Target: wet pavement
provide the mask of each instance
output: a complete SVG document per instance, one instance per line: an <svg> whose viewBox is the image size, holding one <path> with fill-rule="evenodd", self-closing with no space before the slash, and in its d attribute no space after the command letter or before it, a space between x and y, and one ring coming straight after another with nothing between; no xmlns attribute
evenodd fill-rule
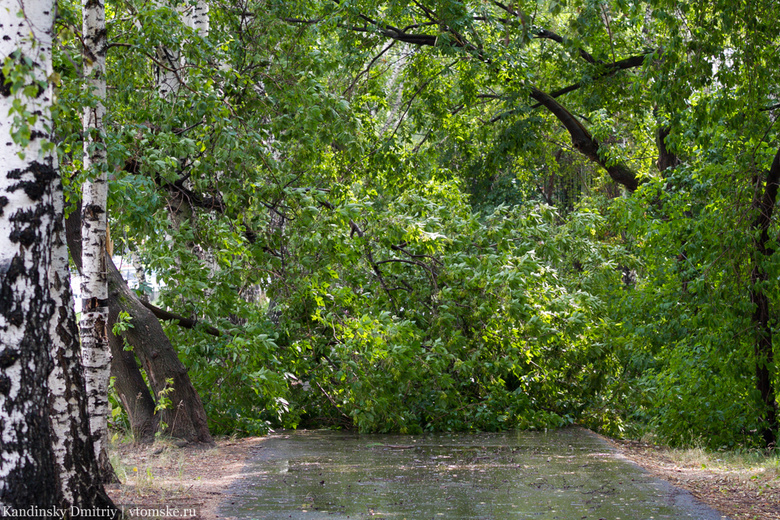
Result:
<svg viewBox="0 0 780 520"><path fill-rule="evenodd" d="M270 435L247 465L247 476L234 485L231 497L219 509L219 518L318 520L322 519L491 520L529 519L538 520L617 520L678 519L721 520L726 517L695 500L690 494L650 475L646 471L619 456L603 439L580 427L547 432L512 432L492 434L434 434L410 436L386 435L366 435L329 431L301 431Z"/></svg>

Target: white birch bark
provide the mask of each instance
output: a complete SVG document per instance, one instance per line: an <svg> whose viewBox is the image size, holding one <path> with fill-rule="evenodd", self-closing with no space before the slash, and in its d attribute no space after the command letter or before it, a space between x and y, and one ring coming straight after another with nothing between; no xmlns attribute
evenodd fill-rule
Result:
<svg viewBox="0 0 780 520"><path fill-rule="evenodd" d="M54 309L49 294L48 274L51 261L51 239L54 222L53 185L58 179L51 156L45 151L44 138L49 132L52 92L48 85L51 67L53 23L55 8L53 0L0 0L0 59L18 70L27 68L24 84L27 92L13 90L0 72L0 505L21 508L34 504L40 507L56 505L56 477L51 449L47 408L48 377L51 367L49 322ZM10 134L20 128L14 124L14 101L21 104L29 115L38 116L29 127L29 144Z"/></svg>
<svg viewBox="0 0 780 520"><path fill-rule="evenodd" d="M83 0L84 73L91 93L91 101L83 114L84 140L84 169L91 172L82 189L82 315L80 327L82 352L93 445L98 460L108 460L103 454L107 441L108 389L110 375L111 357L107 331L108 313L108 296L106 254L107 177L106 152L103 136L104 103L106 95L105 64L107 45L104 0Z"/></svg>
<svg viewBox="0 0 780 520"><path fill-rule="evenodd" d="M88 509L114 507L103 488L93 446L87 409L88 405L85 393L84 375L81 363L79 335L71 287L68 250L65 236L64 201L62 186L58 182L53 202L55 214L54 232L52 246L52 260L49 272L49 285L55 310L50 319L51 347L53 366L49 378L49 400L52 447L59 484L58 507L68 509L72 506Z"/></svg>
<svg viewBox="0 0 780 520"><path fill-rule="evenodd" d="M159 95L163 98L176 95L183 84L184 66L183 60L179 53L160 45L157 51L157 58L162 65L156 68L156 81ZM192 29L201 37L208 37L210 27L209 6L205 0L200 0L194 5L185 5L177 8L183 25Z"/></svg>
<svg viewBox="0 0 780 520"><path fill-rule="evenodd" d="M199 0L195 5L189 6L185 14L184 24L195 30L198 35L202 37L208 37L210 28L209 5L205 0Z"/></svg>

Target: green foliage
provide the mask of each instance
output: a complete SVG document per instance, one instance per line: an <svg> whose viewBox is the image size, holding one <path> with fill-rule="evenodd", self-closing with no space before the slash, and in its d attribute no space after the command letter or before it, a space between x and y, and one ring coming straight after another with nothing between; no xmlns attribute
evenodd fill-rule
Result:
<svg viewBox="0 0 780 520"><path fill-rule="evenodd" d="M123 335L124 332L135 327L132 323L132 318L128 312L121 311L118 316L116 321L112 327L112 334L122 338L124 349L128 351L132 351L132 346L128 343L126 338Z"/></svg>
<svg viewBox="0 0 780 520"><path fill-rule="evenodd" d="M307 332L293 329L292 336L305 337L291 345L314 360L308 373L299 374L309 390L303 393L308 418L326 416L337 423L347 416L361 431L482 430L560 426L580 418L587 407L599 399L603 379L614 367L609 347L595 340L603 324L593 325L604 302L585 288L619 284L619 276L609 273L612 252L571 232L577 227L588 227L594 237L601 220L592 213L561 227L552 208L541 206L524 210L502 207L481 221L469 209L453 183L429 182L400 194L388 194L389 200L373 192L369 201L351 203L350 210L318 211L315 219L306 223L309 234L295 250L306 273L297 275L300 287L284 299L282 317L300 322ZM565 284L577 262L580 288ZM361 217L360 233L351 232L349 223L352 215ZM569 246L570 255L560 254L563 246Z"/></svg>
<svg viewBox="0 0 780 520"><path fill-rule="evenodd" d="M488 430L553 427L577 421L613 435L634 435L649 428L670 443L726 447L759 445L768 412L756 390L755 294L767 296L774 318L780 298L776 211L767 231L766 254L760 252L755 201L767 191L763 181L779 146L776 119L780 64L774 3L625 1L493 3L443 0L430 3L358 0L350 2L249 2L245 11L211 5L211 34L203 38L184 25L171 4L132 2L108 5L113 43L106 72L110 85L106 137L111 177L111 229L118 251L135 250L163 284L159 304L221 331L165 325L205 403L213 433L263 433L274 427L318 426L353 427L361 431ZM73 199L82 179L80 112L89 103L79 76L78 5L63 2L54 64L60 79L56 125L67 192ZM584 157L559 116L528 98L532 88L548 92L598 142L598 161ZM175 96L159 97L153 58L162 46L186 62L185 84ZM634 193L623 192L604 172L619 163L634 172L643 185ZM677 161L663 173L656 168L658 130L670 131L664 144ZM617 66L630 56L640 60L631 68Z"/></svg>

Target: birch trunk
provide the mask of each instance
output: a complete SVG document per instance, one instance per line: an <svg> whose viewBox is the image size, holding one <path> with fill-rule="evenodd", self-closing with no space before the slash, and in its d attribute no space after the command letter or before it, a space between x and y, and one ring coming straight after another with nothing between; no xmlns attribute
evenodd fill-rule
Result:
<svg viewBox="0 0 780 520"><path fill-rule="evenodd" d="M160 97L164 98L176 96L183 82L183 61L180 52L161 46L157 49L157 59L162 65L155 68L157 88ZM207 1L199 0L196 4L191 6L187 5L177 8L183 25L193 29L200 37L208 37L210 26L209 7Z"/></svg>
<svg viewBox="0 0 780 520"><path fill-rule="evenodd" d="M49 273L49 282L55 309L50 321L53 367L49 377L49 396L51 439L59 485L57 501L61 509L75 506L85 509L109 510L115 507L103 488L93 445L87 411L84 376L81 363L79 336L71 288L63 209L64 203L61 183L57 182L54 201L55 217L52 251L52 261Z"/></svg>
<svg viewBox="0 0 780 520"><path fill-rule="evenodd" d="M82 221L82 316L80 328L83 360L93 445L101 467L101 472L107 480L112 480L113 472L105 452L107 442L108 390L111 362L111 353L108 342L107 325L108 317L107 274L105 262L107 201L106 152L102 137L106 94L105 63L107 40L103 0L83 0L83 41L84 72L92 102L86 108L83 116L84 138L84 169L93 173L83 187Z"/></svg>
<svg viewBox="0 0 780 520"><path fill-rule="evenodd" d="M51 71L51 53L54 4L51 0L0 0L0 57L18 71L27 66L25 85L48 85L24 91L12 88L0 72L0 208L0 506L22 509L34 504L39 507L56 506L57 479L51 447L47 405L48 377L52 365L49 347L51 340L49 326L54 309L48 283L52 237L56 211L53 202L53 187L58 178L51 156L45 152L43 140L47 133L52 96L47 80ZM19 128L14 125L14 101L22 104L27 112L38 116L28 129L29 144L18 137L12 139L10 134Z"/></svg>

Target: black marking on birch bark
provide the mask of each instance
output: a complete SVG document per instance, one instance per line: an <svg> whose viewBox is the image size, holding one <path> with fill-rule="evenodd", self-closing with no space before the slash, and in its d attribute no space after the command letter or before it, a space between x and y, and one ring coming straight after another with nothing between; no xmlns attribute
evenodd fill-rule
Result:
<svg viewBox="0 0 780 520"><path fill-rule="evenodd" d="M10 391L11 386L11 382L9 377L3 374L4 375L0 375L0 394L4 395L8 395Z"/></svg>
<svg viewBox="0 0 780 520"><path fill-rule="evenodd" d="M21 308L16 308L12 309L7 315L6 313L6 318L9 324L16 327L21 327L24 323L24 315Z"/></svg>
<svg viewBox="0 0 780 520"><path fill-rule="evenodd" d="M2 266L5 274L0 280L0 315L4 316L9 324L13 326L20 326L24 321L24 315L20 306L13 287L12 286L18 277L26 275L26 270L24 264L24 258L16 254L12 260Z"/></svg>
<svg viewBox="0 0 780 520"><path fill-rule="evenodd" d="M0 93L3 97L7 97L11 95L11 85L10 81L7 81L1 70L0 73ZM7 37L10 41L10 39L7 35L4 37L4 41Z"/></svg>
<svg viewBox="0 0 780 520"><path fill-rule="evenodd" d="M8 349L0 353L0 369L6 369L14 364L19 357L19 352L14 349Z"/></svg>
<svg viewBox="0 0 780 520"><path fill-rule="evenodd" d="M108 307L109 299L99 299L94 297L92 298L86 298L82 299L82 308L85 312L92 311L98 309L102 307Z"/></svg>
<svg viewBox="0 0 780 520"><path fill-rule="evenodd" d="M9 283L9 285L14 283L18 276L22 276L26 275L26 270L24 264L24 259L18 255L15 255L11 261L6 272L6 278Z"/></svg>
<svg viewBox="0 0 780 520"><path fill-rule="evenodd" d="M47 134L41 131L36 130L32 130L34 131L31 131L30 140L34 140L47 137Z"/></svg>
<svg viewBox="0 0 780 520"><path fill-rule="evenodd" d="M12 242L17 243L25 247L28 247L34 244L38 238L35 227L31 226L24 226L21 229L17 228L12 231L9 238Z"/></svg>
<svg viewBox="0 0 780 520"><path fill-rule="evenodd" d="M26 210L19 210L8 218L13 223L14 227L9 236L10 241L18 243L24 247L29 247L43 238L39 236L39 231L43 228L42 217L51 215L53 209L50 204L38 204L33 208Z"/></svg>
<svg viewBox="0 0 780 520"><path fill-rule="evenodd" d="M9 202L8 198L4 196L0 196L0 217L2 217L4 213L3 209Z"/></svg>
<svg viewBox="0 0 780 520"><path fill-rule="evenodd" d="M36 201L40 199L49 187L52 180L58 176L56 170L50 165L35 161L24 171L16 170L9 172L8 177L13 179L20 178L22 173L31 172L34 176L34 181L22 181L7 188L10 193L20 188L24 190L27 195L31 200Z"/></svg>
<svg viewBox="0 0 780 520"><path fill-rule="evenodd" d="M91 204L84 206L83 211L84 216L88 219L94 219L98 217L101 213L105 213L105 210L99 205L94 204Z"/></svg>

